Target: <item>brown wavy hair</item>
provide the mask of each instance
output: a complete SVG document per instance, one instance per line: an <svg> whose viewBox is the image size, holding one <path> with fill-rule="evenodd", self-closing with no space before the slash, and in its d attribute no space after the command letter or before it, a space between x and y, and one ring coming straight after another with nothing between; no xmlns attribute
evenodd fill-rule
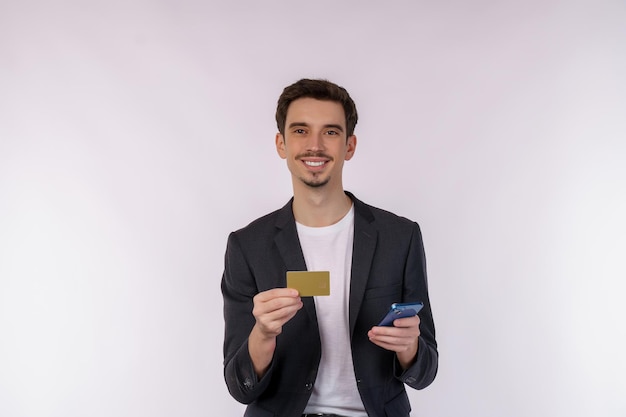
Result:
<svg viewBox="0 0 626 417"><path fill-rule="evenodd" d="M286 87L283 91L279 98L276 113L276 121L279 132L284 135L285 126L287 113L289 105L294 101L301 98L310 98L338 102L344 109L346 120L347 137L353 136L358 117L356 106L346 89L329 81L321 79L302 79Z"/></svg>

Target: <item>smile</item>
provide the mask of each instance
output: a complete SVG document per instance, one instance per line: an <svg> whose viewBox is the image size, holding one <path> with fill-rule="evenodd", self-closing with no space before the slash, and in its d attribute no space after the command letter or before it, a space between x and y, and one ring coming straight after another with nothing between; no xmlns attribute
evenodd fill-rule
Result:
<svg viewBox="0 0 626 417"><path fill-rule="evenodd" d="M323 161L304 161L304 163L308 166L314 167L318 167L323 165L326 163Z"/></svg>

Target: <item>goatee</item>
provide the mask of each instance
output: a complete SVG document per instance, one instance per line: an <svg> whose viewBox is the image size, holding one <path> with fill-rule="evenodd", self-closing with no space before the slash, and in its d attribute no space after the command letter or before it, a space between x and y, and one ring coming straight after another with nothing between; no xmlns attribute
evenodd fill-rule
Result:
<svg viewBox="0 0 626 417"><path fill-rule="evenodd" d="M312 188L318 188L326 185L330 181L330 177L327 177L327 178L319 180L317 178L309 179L304 178L300 178L303 183L308 186Z"/></svg>

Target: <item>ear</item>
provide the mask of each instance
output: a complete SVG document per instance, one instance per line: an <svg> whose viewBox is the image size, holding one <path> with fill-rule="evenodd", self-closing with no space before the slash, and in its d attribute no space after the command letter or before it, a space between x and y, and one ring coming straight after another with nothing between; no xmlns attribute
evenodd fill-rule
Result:
<svg viewBox="0 0 626 417"><path fill-rule="evenodd" d="M357 136L353 135L347 138L347 147L346 151L345 160L348 161L353 158L356 149L357 141Z"/></svg>
<svg viewBox="0 0 626 417"><path fill-rule="evenodd" d="M277 152L282 159L286 159L286 146L284 137L280 132L276 134L275 143Z"/></svg>

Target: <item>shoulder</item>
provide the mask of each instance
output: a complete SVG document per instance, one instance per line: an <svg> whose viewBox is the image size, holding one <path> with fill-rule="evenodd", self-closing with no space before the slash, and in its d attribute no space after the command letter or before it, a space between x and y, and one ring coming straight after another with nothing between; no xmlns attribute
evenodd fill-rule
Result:
<svg viewBox="0 0 626 417"><path fill-rule="evenodd" d="M383 226L392 226L394 225L403 228L419 227L416 222L407 218L377 207L365 203L357 198L352 193L347 193L353 201L355 206L355 214L363 218L368 222L373 222Z"/></svg>
<svg viewBox="0 0 626 417"><path fill-rule="evenodd" d="M421 246L422 236L421 230L417 222L380 208L364 203L353 196L349 194L354 201L355 209L355 233L375 236L379 243L379 248L394 248L395 251L399 247L409 247L416 243Z"/></svg>
<svg viewBox="0 0 626 417"><path fill-rule="evenodd" d="M295 223L292 208L292 199L281 208L257 218L247 225L233 232L232 234L243 239L248 239L256 237L273 235L278 227L278 230L291 222Z"/></svg>

